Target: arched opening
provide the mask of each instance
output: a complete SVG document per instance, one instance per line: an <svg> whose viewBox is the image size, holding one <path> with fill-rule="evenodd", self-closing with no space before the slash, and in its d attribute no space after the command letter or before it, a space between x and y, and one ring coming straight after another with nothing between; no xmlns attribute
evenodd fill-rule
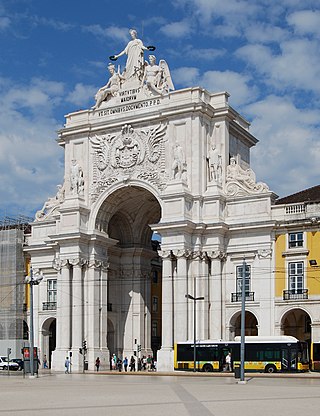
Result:
<svg viewBox="0 0 320 416"><path fill-rule="evenodd" d="M257 319L254 314L246 310L245 315L245 335L248 336L257 336L258 334L258 323ZM241 312L236 313L231 320L231 333L233 337L242 335L241 334Z"/></svg>
<svg viewBox="0 0 320 416"><path fill-rule="evenodd" d="M52 354L56 347L56 319L54 318L49 318L43 323L42 330L42 355L41 360L43 360L45 355L47 360L49 368L51 368Z"/></svg>
<svg viewBox="0 0 320 416"><path fill-rule="evenodd" d="M108 326L107 343L110 354L115 353L119 356L132 355L134 351L141 350L141 354L152 354L152 350L156 345L160 347L159 337L161 336L161 319L158 315L162 312L160 306L161 298L161 264L158 256L159 242L152 239L153 233L149 225L158 223L161 217L161 207L156 197L147 190L134 186L119 189L110 195L101 206L96 219L96 229L106 233L111 242L106 249L109 264L108 277ZM157 279L155 279L155 269L157 273Z"/></svg>
<svg viewBox="0 0 320 416"><path fill-rule="evenodd" d="M311 319L308 313L303 310L299 309L294 309L287 312L283 317L281 323L281 331L283 335L290 335L295 337L301 341L307 341L310 346L311 340Z"/></svg>

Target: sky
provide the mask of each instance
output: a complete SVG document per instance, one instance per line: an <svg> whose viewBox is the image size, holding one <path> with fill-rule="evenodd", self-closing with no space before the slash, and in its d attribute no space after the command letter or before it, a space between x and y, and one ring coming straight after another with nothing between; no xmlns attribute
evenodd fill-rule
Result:
<svg viewBox="0 0 320 416"><path fill-rule="evenodd" d="M82 109L87 109L94 104L94 94L108 79L107 71L108 57L121 51L129 40L128 28L134 27L145 45L155 45L157 59L165 59L169 66L176 89L200 85L211 92L227 91L230 95L229 104L251 123L250 132L260 140L251 153L251 165L259 181L267 183L272 191L281 197L320 184L320 5L318 0L125 0L118 1L102 0L81 1L74 0L0 0L0 217L22 215L33 217L36 210L40 209L47 198L56 194L58 184L62 184L64 171L64 152L57 144L57 131L64 127L64 115ZM124 56L117 61L124 66Z"/></svg>

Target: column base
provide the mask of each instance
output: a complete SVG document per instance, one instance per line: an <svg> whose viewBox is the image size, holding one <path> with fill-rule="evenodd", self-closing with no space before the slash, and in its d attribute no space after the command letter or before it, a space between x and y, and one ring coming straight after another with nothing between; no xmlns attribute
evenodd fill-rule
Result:
<svg viewBox="0 0 320 416"><path fill-rule="evenodd" d="M65 371L65 366L64 366L66 358L67 357L69 357L69 350L63 350L61 349L57 350L56 348L56 350L52 352L51 369L54 371Z"/></svg>
<svg viewBox="0 0 320 416"><path fill-rule="evenodd" d="M160 349L157 354L157 371L163 371L170 372L174 371L174 353L173 349L166 348Z"/></svg>

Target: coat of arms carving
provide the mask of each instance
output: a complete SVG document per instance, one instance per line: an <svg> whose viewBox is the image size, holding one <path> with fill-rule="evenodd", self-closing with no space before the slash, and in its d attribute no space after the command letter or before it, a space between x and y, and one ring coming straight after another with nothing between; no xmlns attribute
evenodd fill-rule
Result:
<svg viewBox="0 0 320 416"><path fill-rule="evenodd" d="M119 134L107 134L97 135L89 138L92 146L93 154L93 178L91 186L91 199L95 200L100 193L114 182L122 180L126 181L131 178L138 178L149 181L160 189L164 188L168 179L165 174L164 145L167 126L161 123L155 127L146 128L139 130L135 129L129 124L123 125Z"/></svg>

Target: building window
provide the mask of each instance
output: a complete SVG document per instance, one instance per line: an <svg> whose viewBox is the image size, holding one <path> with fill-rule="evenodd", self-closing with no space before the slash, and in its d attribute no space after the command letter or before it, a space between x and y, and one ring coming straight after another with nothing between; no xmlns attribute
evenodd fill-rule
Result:
<svg viewBox="0 0 320 416"><path fill-rule="evenodd" d="M236 271L236 280L237 278L236 285L236 289L237 293L242 293L242 284L243 270L243 266L241 265L242 266L237 266ZM252 266L246 265L245 276L245 291L247 294L250 290L250 283L251 271L251 267Z"/></svg>
<svg viewBox="0 0 320 416"><path fill-rule="evenodd" d="M157 337L158 335L158 322L156 321L152 321L152 335L153 337Z"/></svg>
<svg viewBox="0 0 320 416"><path fill-rule="evenodd" d="M156 284L158 283L158 271L154 270L153 273L153 283Z"/></svg>
<svg viewBox="0 0 320 416"><path fill-rule="evenodd" d="M152 301L152 310L154 313L158 312L158 298L157 296L153 296Z"/></svg>
<svg viewBox="0 0 320 416"><path fill-rule="evenodd" d="M289 233L289 248L294 248L303 247L303 232L298 232L294 233Z"/></svg>
<svg viewBox="0 0 320 416"><path fill-rule="evenodd" d="M304 263L302 262L292 262L290 263L289 264L289 289L291 293L302 293L302 292L304 285Z"/></svg>
<svg viewBox="0 0 320 416"><path fill-rule="evenodd" d="M56 302L57 296L57 280L55 279L51 279L47 281L47 301L50 302Z"/></svg>

